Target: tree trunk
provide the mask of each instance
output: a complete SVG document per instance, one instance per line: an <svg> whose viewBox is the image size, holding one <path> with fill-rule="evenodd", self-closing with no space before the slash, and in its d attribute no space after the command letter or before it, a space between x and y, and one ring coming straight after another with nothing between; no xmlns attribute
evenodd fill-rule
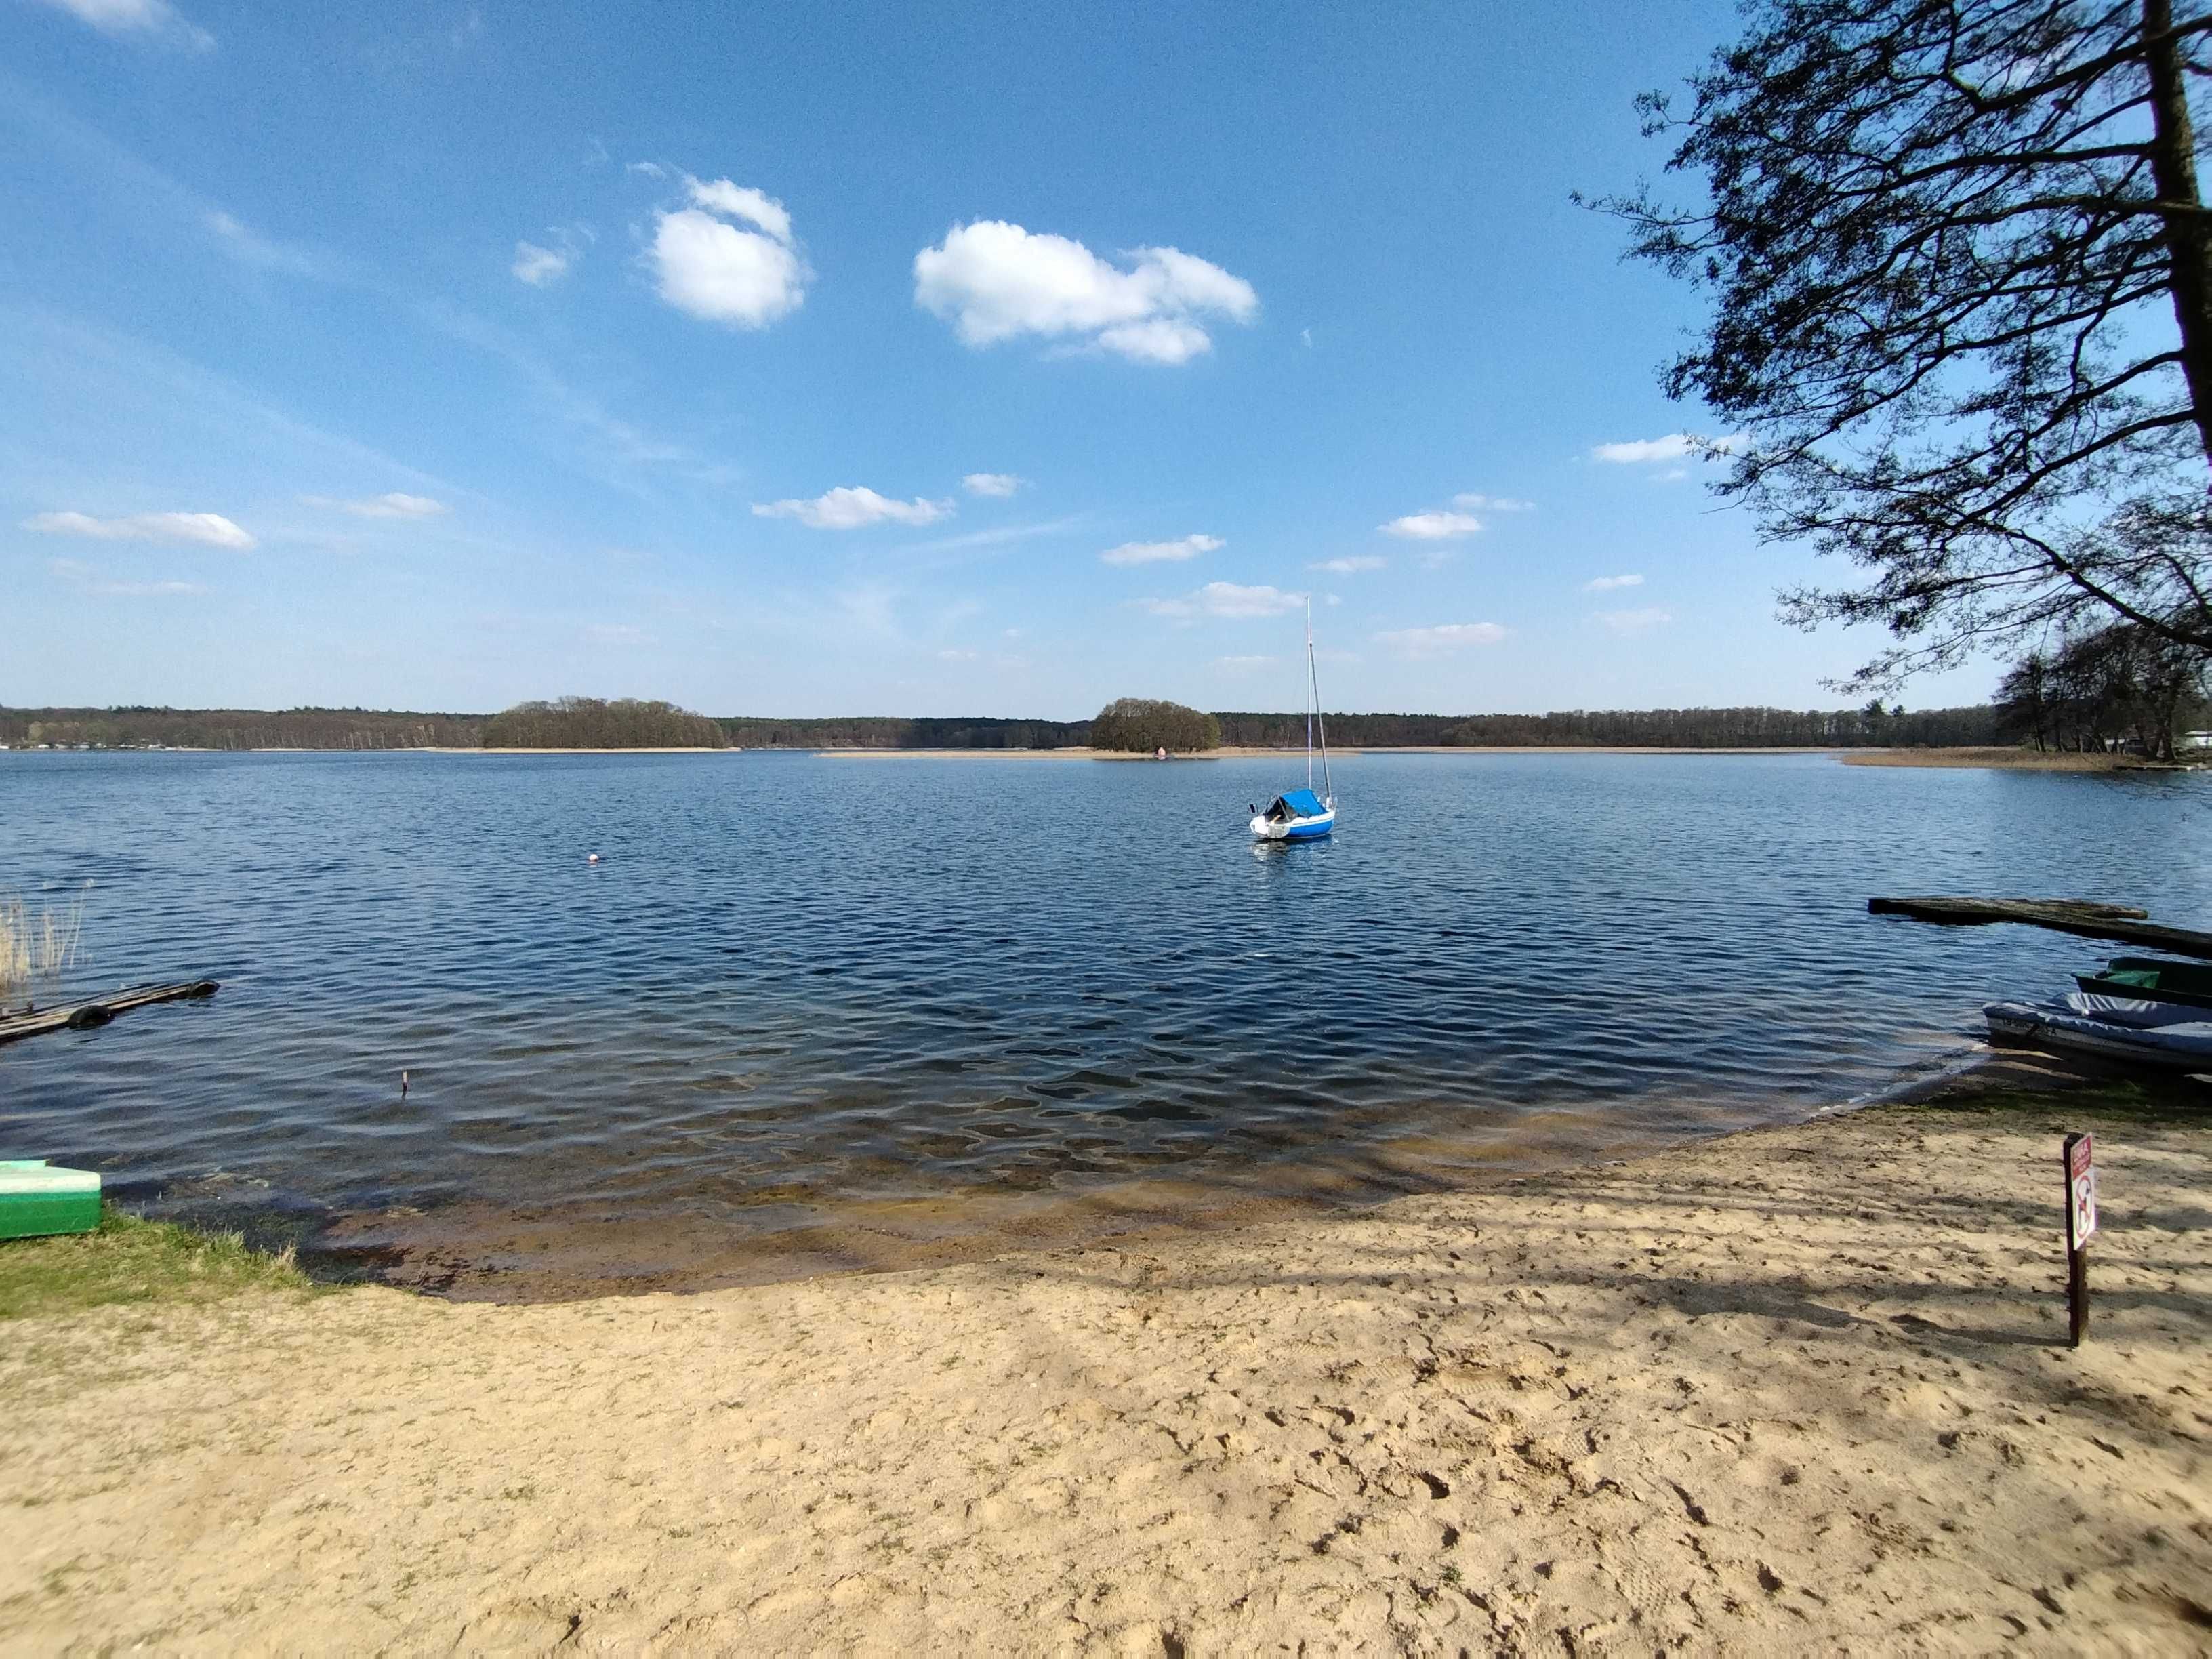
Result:
<svg viewBox="0 0 2212 1659"><path fill-rule="evenodd" d="M2163 215L2163 235L2170 254L2170 287L2180 335L2183 365L2206 459L2212 465L2212 225L2203 213L2196 167L2193 129L2185 87L2183 43L2172 38L2172 0L2142 0L2142 24L2154 129L2151 161L2160 200L2187 210Z"/></svg>

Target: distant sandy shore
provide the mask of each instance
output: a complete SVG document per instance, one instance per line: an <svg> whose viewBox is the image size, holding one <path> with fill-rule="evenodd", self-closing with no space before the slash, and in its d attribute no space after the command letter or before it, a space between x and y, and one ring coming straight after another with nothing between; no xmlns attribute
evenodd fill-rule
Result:
<svg viewBox="0 0 2212 1659"><path fill-rule="evenodd" d="M2079 1650L2203 1652L2212 1619L2212 1134L2194 1121L1972 1103L1881 1109L1605 1166L1208 1237L704 1293L529 1306L441 1303L380 1288L310 1300L279 1294L15 1322L0 1350L0 1642L12 1650L957 1651L1152 1654L1334 1650L1539 1653ZM2091 1342L2064 1346L2057 1157L2065 1128L2096 1132L2102 1206Z"/></svg>
<svg viewBox="0 0 2212 1659"><path fill-rule="evenodd" d="M1655 756L1825 754L1838 751L1824 748L1622 747L1594 745L1400 746L1370 745L1328 750L1331 758L1378 755L1577 755L1607 754ZM810 751L823 758L966 759L994 758L1140 761L1154 760L1153 755L1073 747L1059 749L905 749L866 748L833 749ZM1304 757L1304 749L1226 745L1209 750L1170 754L1172 760Z"/></svg>
<svg viewBox="0 0 2212 1659"><path fill-rule="evenodd" d="M1850 765L1919 768L1972 768L2073 772L2107 772L2134 769L2170 769L2135 757L2112 754L2041 751L2015 747L1959 747L1952 748L1864 750L1844 751L1843 760Z"/></svg>

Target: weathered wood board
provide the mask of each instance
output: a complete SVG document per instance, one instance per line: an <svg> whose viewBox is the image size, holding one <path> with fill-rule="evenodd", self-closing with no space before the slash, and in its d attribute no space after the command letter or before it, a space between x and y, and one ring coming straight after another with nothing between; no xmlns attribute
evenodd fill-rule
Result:
<svg viewBox="0 0 2212 1659"><path fill-rule="evenodd" d="M1941 925L1975 925L2009 921L2035 926L2082 937L2116 941L2212 960L2212 933L2149 923L2147 910L2075 900L1920 896L1871 898L1867 905L1870 913L1899 915Z"/></svg>
<svg viewBox="0 0 2212 1659"><path fill-rule="evenodd" d="M168 984L133 988L107 996L30 1012L0 1016L0 1044L58 1029L87 1030L106 1024L118 1013L146 1005L183 999L202 998L213 994L220 987L211 979Z"/></svg>

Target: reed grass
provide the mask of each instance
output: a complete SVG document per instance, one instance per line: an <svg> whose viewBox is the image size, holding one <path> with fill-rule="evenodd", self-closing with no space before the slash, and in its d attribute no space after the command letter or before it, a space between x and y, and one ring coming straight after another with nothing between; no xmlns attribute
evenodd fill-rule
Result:
<svg viewBox="0 0 2212 1659"><path fill-rule="evenodd" d="M21 896L0 897L0 996L49 986L76 964L79 952L85 902L81 895L60 904L40 902L35 910Z"/></svg>

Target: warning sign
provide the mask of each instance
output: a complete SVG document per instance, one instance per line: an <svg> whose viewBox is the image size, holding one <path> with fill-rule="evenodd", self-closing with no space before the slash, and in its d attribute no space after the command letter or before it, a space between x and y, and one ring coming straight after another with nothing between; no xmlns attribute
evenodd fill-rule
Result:
<svg viewBox="0 0 2212 1659"><path fill-rule="evenodd" d="M2097 1231L2096 1174L2093 1158L2093 1144L2091 1136L2086 1133L2069 1138L2066 1147L2069 1198L2068 1231L2069 1249L2081 1248Z"/></svg>

